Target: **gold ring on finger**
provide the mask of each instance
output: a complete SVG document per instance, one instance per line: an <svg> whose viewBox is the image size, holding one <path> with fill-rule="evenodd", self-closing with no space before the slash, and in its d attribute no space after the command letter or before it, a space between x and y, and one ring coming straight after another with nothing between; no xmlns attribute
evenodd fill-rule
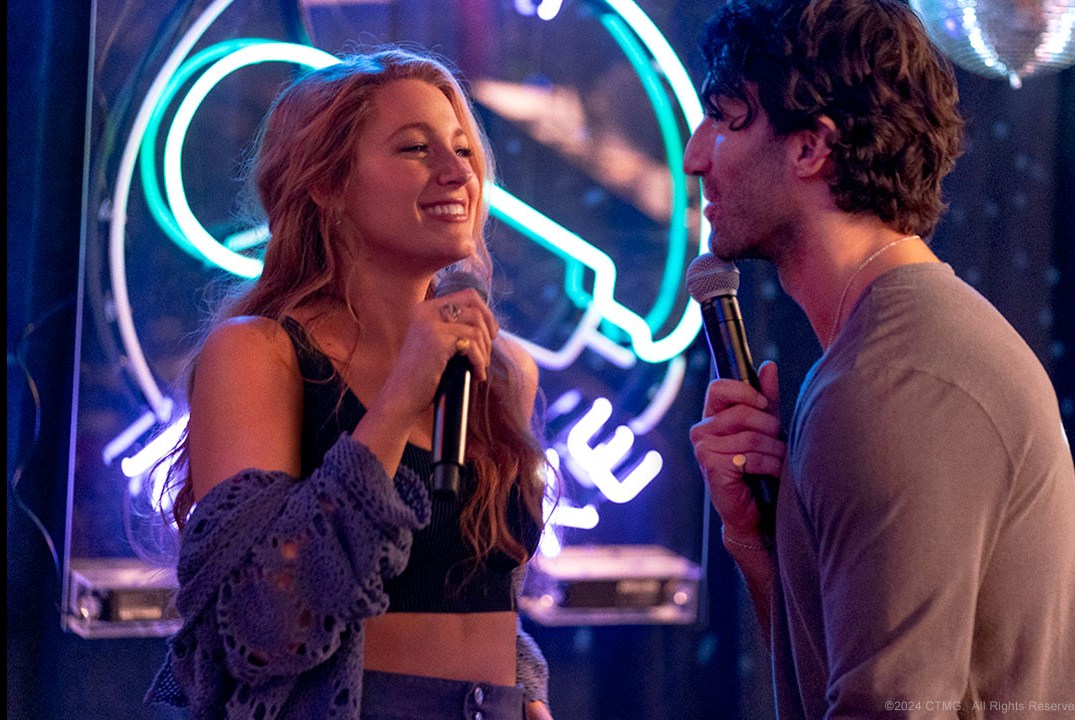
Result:
<svg viewBox="0 0 1075 720"><path fill-rule="evenodd" d="M455 347L457 352L465 352L469 348L470 344L469 338L463 337L458 337L455 343Z"/></svg>

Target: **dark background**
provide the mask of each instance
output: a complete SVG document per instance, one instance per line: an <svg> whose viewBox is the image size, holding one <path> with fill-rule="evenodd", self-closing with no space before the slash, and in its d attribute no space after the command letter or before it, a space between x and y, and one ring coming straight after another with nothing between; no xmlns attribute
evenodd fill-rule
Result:
<svg viewBox="0 0 1075 720"><path fill-rule="evenodd" d="M172 718L182 714L141 706L141 697L163 657L161 638L88 640L60 630L60 577L71 448L74 341L79 289L79 264L91 9L85 3L19 0L8 3L8 205L7 228L8 267L7 616L8 716L15 718ZM1069 438L1075 426L1075 219L1075 74L1070 71L1026 80L1021 90L959 70L962 109L968 120L968 150L945 185L951 207L933 242L938 254L998 306L1034 349L1055 383ZM545 628L527 624L550 660L552 704L557 720L660 718L756 718L773 714L764 655L737 576L717 542L708 554L708 595L703 621L694 626ZM783 411L789 415L799 382L820 351L799 310L782 293L767 267L746 265L741 297L756 359L778 359L782 369ZM706 13L693 0L641 3L679 48L689 52ZM692 372L683 393L699 396L705 381L705 351L696 343L690 352ZM694 410L672 413L664 422L685 432ZM690 468L692 458L676 461Z"/></svg>

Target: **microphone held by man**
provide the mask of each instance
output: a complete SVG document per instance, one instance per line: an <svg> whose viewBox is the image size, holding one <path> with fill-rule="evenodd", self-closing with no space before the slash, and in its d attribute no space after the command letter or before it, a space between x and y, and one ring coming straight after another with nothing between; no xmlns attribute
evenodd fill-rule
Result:
<svg viewBox="0 0 1075 720"><path fill-rule="evenodd" d="M705 332L717 378L728 378L745 382L760 391L761 385L751 357L737 295L739 284L739 272L736 266L708 252L696 257L687 270L687 288L690 296L700 304ZM778 481L775 477L744 472L744 481L750 489L761 516L760 527L763 537L771 543L775 533L775 507ZM735 458L743 461L738 467L745 468L745 456L736 454Z"/></svg>

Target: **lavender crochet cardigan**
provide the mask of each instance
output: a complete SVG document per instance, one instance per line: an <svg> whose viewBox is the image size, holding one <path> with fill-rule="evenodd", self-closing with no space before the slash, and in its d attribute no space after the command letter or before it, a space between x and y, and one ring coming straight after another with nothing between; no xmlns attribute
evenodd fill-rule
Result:
<svg viewBox="0 0 1075 720"><path fill-rule="evenodd" d="M386 611L388 599L382 588L383 578L398 575L407 564L413 532L429 522L430 500L422 479L402 465L393 480L368 449L345 434L328 450L320 467L302 481L281 472L246 470L213 488L198 504L184 530L177 570L179 585L175 603L184 623L169 641L168 654L145 699L189 709L189 720L232 719L284 720L317 718L359 720L363 658L363 620ZM517 641L518 679L527 700L547 701L548 666L536 644L520 627ZM515 584L518 593L525 569L520 567Z"/></svg>

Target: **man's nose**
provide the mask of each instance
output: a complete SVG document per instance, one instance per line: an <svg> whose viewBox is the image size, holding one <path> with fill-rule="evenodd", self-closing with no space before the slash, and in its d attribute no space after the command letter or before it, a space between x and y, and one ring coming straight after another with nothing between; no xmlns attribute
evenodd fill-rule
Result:
<svg viewBox="0 0 1075 720"><path fill-rule="evenodd" d="M707 118L696 128L689 139L684 153L683 166L684 172L689 175L696 176L704 175L708 169L710 159L709 150L712 146L712 134L711 121Z"/></svg>

